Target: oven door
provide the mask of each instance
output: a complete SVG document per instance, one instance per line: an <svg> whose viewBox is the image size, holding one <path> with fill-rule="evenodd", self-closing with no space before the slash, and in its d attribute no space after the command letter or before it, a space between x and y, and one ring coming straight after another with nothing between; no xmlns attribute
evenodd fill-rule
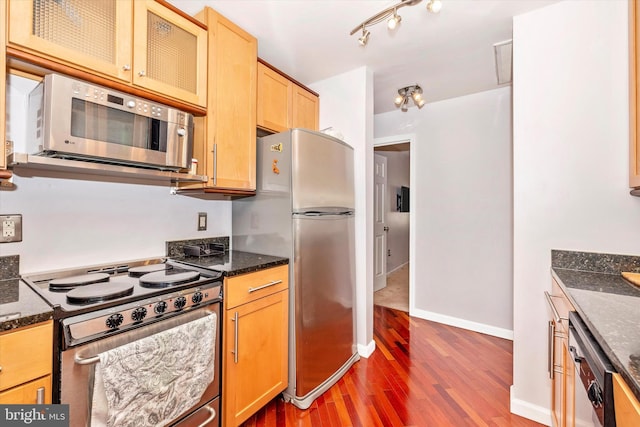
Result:
<svg viewBox="0 0 640 427"><path fill-rule="evenodd" d="M119 347L123 345L199 319L212 313L216 313L216 338L214 344L214 378L204 392L199 402L176 419L178 421L201 409L199 416L194 417L203 420L198 425L219 426L217 402L220 392L221 344L221 330L220 301L212 304L176 315L145 326L65 350L61 355L61 403L69 405L70 427L82 427L90 425L91 415L91 405L93 394L93 371L92 364L97 363L95 355ZM178 425L191 425L181 423Z"/></svg>

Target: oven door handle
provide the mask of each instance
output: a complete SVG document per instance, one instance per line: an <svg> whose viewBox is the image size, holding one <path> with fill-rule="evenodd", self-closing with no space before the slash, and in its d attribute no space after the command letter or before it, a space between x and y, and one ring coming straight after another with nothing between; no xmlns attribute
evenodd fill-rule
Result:
<svg viewBox="0 0 640 427"><path fill-rule="evenodd" d="M78 353L74 357L74 359L75 363L81 365L89 365L97 363L101 360L99 356L95 356L86 358L81 357Z"/></svg>
<svg viewBox="0 0 640 427"><path fill-rule="evenodd" d="M74 357L74 362L79 365L89 365L97 363L101 360L99 355L88 357L83 357L80 353L76 353ZM205 317L209 315L214 314L214 312L208 310L198 314L202 315L199 317ZM189 313L190 316L197 312L192 312L194 313ZM187 322L181 322L180 324L189 323ZM135 339L131 342L136 341ZM176 319L175 318L170 319ZM188 320L191 321L193 320Z"/></svg>

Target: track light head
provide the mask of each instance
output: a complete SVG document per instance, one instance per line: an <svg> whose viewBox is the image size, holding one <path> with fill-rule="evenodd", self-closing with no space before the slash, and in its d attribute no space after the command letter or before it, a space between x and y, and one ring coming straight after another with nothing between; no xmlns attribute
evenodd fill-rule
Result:
<svg viewBox="0 0 640 427"><path fill-rule="evenodd" d="M439 13L442 7L442 3L441 0L430 0L427 4L427 10L435 14Z"/></svg>
<svg viewBox="0 0 640 427"><path fill-rule="evenodd" d="M360 45L362 46L366 46L366 43L367 45L370 34L370 33L363 25L362 30L362 35L358 40Z"/></svg>
<svg viewBox="0 0 640 427"><path fill-rule="evenodd" d="M401 16L398 15L396 10L393 11L393 16L391 16L387 22L387 25L389 30L393 30L397 28L400 24L402 19Z"/></svg>

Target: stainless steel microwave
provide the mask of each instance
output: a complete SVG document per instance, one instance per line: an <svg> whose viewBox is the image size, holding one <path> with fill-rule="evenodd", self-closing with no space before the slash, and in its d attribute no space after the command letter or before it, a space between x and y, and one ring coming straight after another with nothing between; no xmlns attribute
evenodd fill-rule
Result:
<svg viewBox="0 0 640 427"><path fill-rule="evenodd" d="M32 135L28 142L29 154L33 154L65 159L82 160L175 171L190 168L193 146L193 116L183 111L110 89L56 74L47 74L44 79L29 95L29 122Z"/></svg>

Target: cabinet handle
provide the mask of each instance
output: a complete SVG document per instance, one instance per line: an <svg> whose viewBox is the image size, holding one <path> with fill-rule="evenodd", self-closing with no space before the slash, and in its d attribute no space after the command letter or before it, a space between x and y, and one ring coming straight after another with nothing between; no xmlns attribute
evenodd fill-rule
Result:
<svg viewBox="0 0 640 427"><path fill-rule="evenodd" d="M234 363L237 364L238 362L238 312L236 311L232 320L234 323L234 348L232 352L234 355Z"/></svg>
<svg viewBox="0 0 640 427"><path fill-rule="evenodd" d="M131 66L128 64L126 64L122 67L123 71L129 71L131 70Z"/></svg>
<svg viewBox="0 0 640 427"><path fill-rule="evenodd" d="M36 394L36 404L44 404L45 402L45 388L43 387L41 387L37 389Z"/></svg>
<svg viewBox="0 0 640 427"><path fill-rule="evenodd" d="M276 280L260 286L254 288L252 287L248 288L248 293L252 293L268 287L276 285L282 283L282 280Z"/></svg>
<svg viewBox="0 0 640 427"><path fill-rule="evenodd" d="M140 72L138 73L140 77L144 77L146 74L147 73L143 70L140 70L142 71L138 71Z"/></svg>
<svg viewBox="0 0 640 427"><path fill-rule="evenodd" d="M554 318L557 323L561 323L564 320L569 320L566 318L561 318L554 304L553 303L552 298L555 296L550 295L546 290L544 293L548 304L551 309L553 313Z"/></svg>
<svg viewBox="0 0 640 427"><path fill-rule="evenodd" d="M216 186L217 184L217 145L215 142L213 145L213 185Z"/></svg>
<svg viewBox="0 0 640 427"><path fill-rule="evenodd" d="M553 360L555 352L555 324L553 321L549 321L548 324L548 370L550 379L553 380L554 378L554 362Z"/></svg>
<svg viewBox="0 0 640 427"><path fill-rule="evenodd" d="M2 366L0 366L0 373L2 370Z"/></svg>

